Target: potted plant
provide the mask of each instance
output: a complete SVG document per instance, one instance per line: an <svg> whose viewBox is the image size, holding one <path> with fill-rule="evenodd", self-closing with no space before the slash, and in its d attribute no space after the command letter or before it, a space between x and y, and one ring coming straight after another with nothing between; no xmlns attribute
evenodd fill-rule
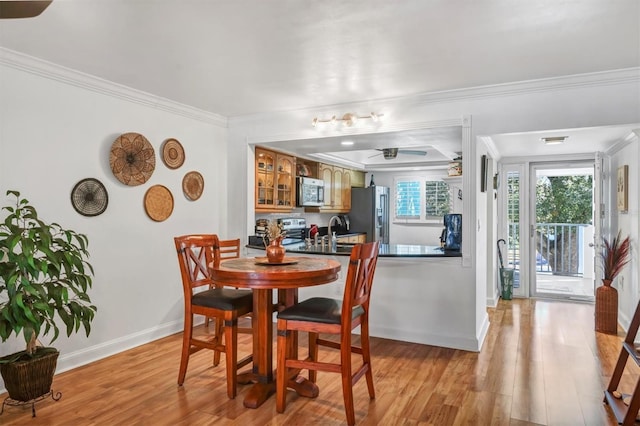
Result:
<svg viewBox="0 0 640 426"><path fill-rule="evenodd" d="M58 319L63 323L68 337L82 327L89 336L91 322L97 309L93 306L86 291L92 286L93 267L88 263L87 236L62 228L58 223L48 223L40 219L35 208L16 191L9 190L5 195L15 197L15 202L2 208L2 213L8 213L0 222L0 338L4 342L13 335L25 338L26 350L0 358L0 371L11 400L25 402L50 394L58 354L56 348L43 348L37 338L53 332L52 343L59 336Z"/></svg>
<svg viewBox="0 0 640 426"><path fill-rule="evenodd" d="M626 264L630 261L630 239L628 236L623 240L619 231L615 238L610 243L605 237L604 242L604 249L601 254L603 270L603 285L596 290L595 319L595 327L596 331L612 334L617 334L618 295L617 289L612 286L613 281L618 275Z"/></svg>

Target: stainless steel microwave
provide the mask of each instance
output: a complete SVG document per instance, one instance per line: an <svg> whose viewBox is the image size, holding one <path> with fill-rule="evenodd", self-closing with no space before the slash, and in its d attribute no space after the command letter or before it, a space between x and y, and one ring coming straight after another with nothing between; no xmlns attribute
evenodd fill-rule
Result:
<svg viewBox="0 0 640 426"><path fill-rule="evenodd" d="M322 180L305 177L298 177L296 182L297 184L297 206L314 206L318 207L324 205L324 183Z"/></svg>

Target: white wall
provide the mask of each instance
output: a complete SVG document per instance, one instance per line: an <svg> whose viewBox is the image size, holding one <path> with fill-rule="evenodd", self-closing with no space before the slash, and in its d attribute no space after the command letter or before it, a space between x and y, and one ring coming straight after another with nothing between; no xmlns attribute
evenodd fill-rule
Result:
<svg viewBox="0 0 640 426"><path fill-rule="evenodd" d="M629 235L631 239L631 261L622 271L613 284L618 289L619 311L619 323L627 330L635 311L640 295L639 268L638 255L640 247L639 213L640 203L639 199L640 187L640 140L638 136L640 129L631 135L611 153L607 175L611 176L608 191L610 198L606 204L605 218L610 218L608 226L602 232L611 239L620 231L623 238ZM616 206L616 173L618 166L629 165L628 208L628 213L618 212ZM602 270L599 268L597 276L602 277Z"/></svg>
<svg viewBox="0 0 640 426"><path fill-rule="evenodd" d="M90 260L95 270L93 289L89 293L98 310L88 339L82 332L67 339L64 330L54 344L61 352L57 371L62 371L155 339L182 329L183 307L181 282L173 240L173 236L196 232L216 232L227 237L227 208L226 121L219 117L46 64L6 53L0 57L0 204L6 205L5 193L9 189L19 190L38 210L42 218L86 234L89 239ZM169 137L178 138L186 151L185 165L176 170L167 169L157 154L155 171L147 183L134 187L125 186L114 177L109 166L110 147L114 140L123 132L138 132L146 136L158 154L162 142ZM98 178L105 186L110 197L107 211L98 217L83 217L71 207L70 193L76 182L87 177ZM143 195L153 184L163 184L172 191L175 203L173 213L166 221L158 223L148 218L143 207ZM192 170L200 171L205 181L204 191L199 201L188 201L182 192L181 183L184 174ZM24 348L23 338L0 344L0 354L7 354Z"/></svg>

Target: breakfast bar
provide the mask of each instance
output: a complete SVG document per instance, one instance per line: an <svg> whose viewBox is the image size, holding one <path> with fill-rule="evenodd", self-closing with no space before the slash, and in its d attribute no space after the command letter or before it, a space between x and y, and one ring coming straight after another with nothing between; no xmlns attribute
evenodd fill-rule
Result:
<svg viewBox="0 0 640 426"><path fill-rule="evenodd" d="M445 250L439 246L399 244L380 244L379 257L404 257L408 258L419 257L430 257L434 258L445 257L462 257L460 251ZM338 244L334 250L329 246L324 247L311 245L307 247L305 244L293 244L285 246L287 253L296 254L330 255L333 256L349 256L354 244ZM247 245L247 248L261 250L266 248L262 245Z"/></svg>

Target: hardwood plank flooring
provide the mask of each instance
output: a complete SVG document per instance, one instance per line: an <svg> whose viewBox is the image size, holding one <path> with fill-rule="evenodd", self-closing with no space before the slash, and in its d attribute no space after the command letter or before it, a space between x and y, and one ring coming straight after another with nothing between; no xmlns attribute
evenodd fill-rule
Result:
<svg viewBox="0 0 640 426"><path fill-rule="evenodd" d="M488 309L491 325L483 349L478 353L372 338L372 352L376 399L369 401L364 378L354 388L356 422L366 425L616 425L615 418L602 399L620 350L623 333L614 336L596 333L594 329L593 305L534 299L501 301L496 309ZM58 403L49 399L36 404L37 418L31 419L30 408L6 407L0 419L2 425L253 425L346 425L339 375L319 372L320 396L314 399L303 398L289 391L286 413L277 414L273 397L256 410L244 408L242 402L248 386L239 385L239 394L234 401L226 397L224 362L213 368L211 352L205 351L192 355L184 386L176 385L180 355L181 335L177 334L55 376L53 387L64 394ZM638 368L631 366L621 382L621 390L630 393L640 373ZM240 335L239 356L251 350L251 336ZM321 348L321 358L337 360L338 352ZM306 336L301 336L301 344L306 346Z"/></svg>

